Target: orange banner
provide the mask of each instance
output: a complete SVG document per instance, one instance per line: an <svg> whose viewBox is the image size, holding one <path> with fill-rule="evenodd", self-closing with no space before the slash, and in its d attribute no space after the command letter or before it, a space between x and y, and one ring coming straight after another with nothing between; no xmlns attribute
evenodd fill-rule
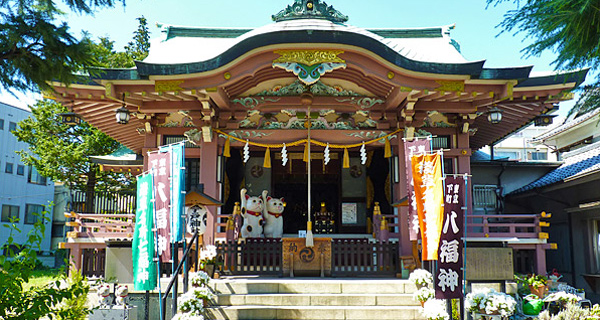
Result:
<svg viewBox="0 0 600 320"><path fill-rule="evenodd" d="M440 154L423 154L413 156L411 159L414 186L414 190L417 206L422 243L422 252L423 260L438 260L438 250L443 220L443 193L442 168L441 163L442 159Z"/></svg>

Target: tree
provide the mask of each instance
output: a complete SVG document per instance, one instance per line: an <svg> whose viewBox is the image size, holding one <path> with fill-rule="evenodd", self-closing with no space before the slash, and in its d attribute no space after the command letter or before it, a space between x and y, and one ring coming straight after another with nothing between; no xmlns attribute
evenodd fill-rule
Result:
<svg viewBox="0 0 600 320"><path fill-rule="evenodd" d="M95 60L94 62L94 66L109 68L130 68L135 66L134 61L146 58L149 52L150 42L150 34L145 17L141 16L142 17L136 18L139 22L138 29L133 34L133 40L128 43L124 48L125 52L116 52L114 49L114 41L112 41L106 37L100 37L98 43L92 42L90 43L90 47Z"/></svg>
<svg viewBox="0 0 600 320"><path fill-rule="evenodd" d="M70 188L91 193L95 190L113 190L127 185L121 174L100 171L97 165L91 162L89 156L110 154L119 148L120 144L104 133L84 122L76 126L70 126L62 123L58 114L68 112L67 108L54 101L46 99L39 101L31 107L32 116L19 122L17 130L13 131L18 140L29 144L28 150L22 150L18 152L25 164L34 166L40 174L54 180L63 182Z"/></svg>
<svg viewBox="0 0 600 320"><path fill-rule="evenodd" d="M93 59L89 39L77 39L70 33L67 23L58 21L59 16L66 14L58 9L53 0L5 0L0 2L0 85L8 90L13 89L23 91L40 89L45 90L51 89L48 82L54 79L63 83L72 83L77 79L76 72L83 70L92 65ZM90 14L97 8L112 7L119 2L124 4L124 0L63 0L71 11Z"/></svg>
<svg viewBox="0 0 600 320"><path fill-rule="evenodd" d="M28 236L28 240L23 244L13 243L13 236L15 232L20 232L15 221L2 225L9 229L9 236L7 242L0 247L4 254L0 256L0 281L2 285L0 289L0 319L10 320L31 319L85 319L85 315L89 313L89 308L82 304L86 300L89 290L89 286L82 276L75 271L68 280L65 273L61 272L60 277L45 285L37 285L25 290L24 285L29 281L38 262L36 253L40 248L45 228L45 224L49 222L48 212L42 212L38 215L42 218L37 220Z"/></svg>
<svg viewBox="0 0 600 320"><path fill-rule="evenodd" d="M597 69L600 65L600 9L598 1L584 0L527 0L522 2L516 1L518 8L508 12L499 26L509 32L513 30L517 33L524 32L529 39L533 39L534 43L522 49L526 55L535 56L539 55L546 50L551 50L557 53L557 57L553 63L556 69L575 69L590 66ZM511 0L487 0L488 5L493 5Z"/></svg>

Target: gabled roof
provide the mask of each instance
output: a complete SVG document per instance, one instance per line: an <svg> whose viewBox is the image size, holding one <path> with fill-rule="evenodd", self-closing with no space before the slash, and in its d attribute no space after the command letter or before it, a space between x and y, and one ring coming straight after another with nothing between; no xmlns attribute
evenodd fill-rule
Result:
<svg viewBox="0 0 600 320"><path fill-rule="evenodd" d="M530 142L536 143L540 143L550 138L557 136L582 123L586 121L597 117L600 113L600 108L572 118L567 118L563 124L538 136L534 137Z"/></svg>
<svg viewBox="0 0 600 320"><path fill-rule="evenodd" d="M564 154L564 163L558 168L550 172L544 176L533 182L510 193L511 194L516 194L535 189L551 185L565 180L571 178L575 178L579 176L596 170L600 170L600 142L582 148Z"/></svg>

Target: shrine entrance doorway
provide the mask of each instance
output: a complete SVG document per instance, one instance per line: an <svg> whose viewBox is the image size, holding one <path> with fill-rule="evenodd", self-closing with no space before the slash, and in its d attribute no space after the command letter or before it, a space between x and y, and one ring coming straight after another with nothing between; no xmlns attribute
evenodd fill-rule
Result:
<svg viewBox="0 0 600 320"><path fill-rule="evenodd" d="M310 211L312 213L313 233L323 235L343 232L340 228L341 190L341 165L338 153L332 153L328 164L324 166L323 153L311 153L312 180L311 187L312 207ZM303 153L288 153L289 162L284 168L279 160L274 162L272 167L273 171L272 178L273 193L279 197L284 197L286 204L284 215L284 234L297 235L299 230L306 230L308 207L307 163L303 161Z"/></svg>

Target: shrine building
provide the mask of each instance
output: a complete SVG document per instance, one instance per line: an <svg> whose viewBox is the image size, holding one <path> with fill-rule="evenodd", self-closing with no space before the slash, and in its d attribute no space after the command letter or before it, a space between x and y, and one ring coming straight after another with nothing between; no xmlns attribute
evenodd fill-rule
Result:
<svg viewBox="0 0 600 320"><path fill-rule="evenodd" d="M453 26L409 29L365 29L348 24L348 17L319 0L297 0L273 16L273 23L254 29L232 29L162 25L162 40L153 42L148 57L130 69L103 69L80 83L69 84L53 83L57 100L67 104L87 122L109 135L137 154L145 157L144 170L149 169L146 154L168 144L186 140L186 181L189 189L201 185L205 194L224 203L222 207L210 206L203 243L213 244L224 239L228 220L240 198L240 188L246 188L249 195L260 196L264 189L275 198L284 198L283 233L285 238L298 238L307 228L307 212L311 212L315 238L373 239L373 212L379 210L386 219L390 240L397 244L400 256L412 256L413 244L409 238L406 166L404 142L429 136L433 150L443 149L443 170L449 174L471 174L470 157L476 150L499 141L555 108L558 103L571 98L569 92L584 80L586 70L536 77L531 74L532 67L487 68L485 61L468 61L462 56L458 45L450 36ZM533 240L514 247L543 253L549 245L536 235ZM307 207L308 185L306 156L308 140L310 144L311 209ZM495 238L494 234L474 227L467 237ZM116 123L116 110L130 114L128 118ZM467 216L471 213L471 193L469 189Z"/></svg>

